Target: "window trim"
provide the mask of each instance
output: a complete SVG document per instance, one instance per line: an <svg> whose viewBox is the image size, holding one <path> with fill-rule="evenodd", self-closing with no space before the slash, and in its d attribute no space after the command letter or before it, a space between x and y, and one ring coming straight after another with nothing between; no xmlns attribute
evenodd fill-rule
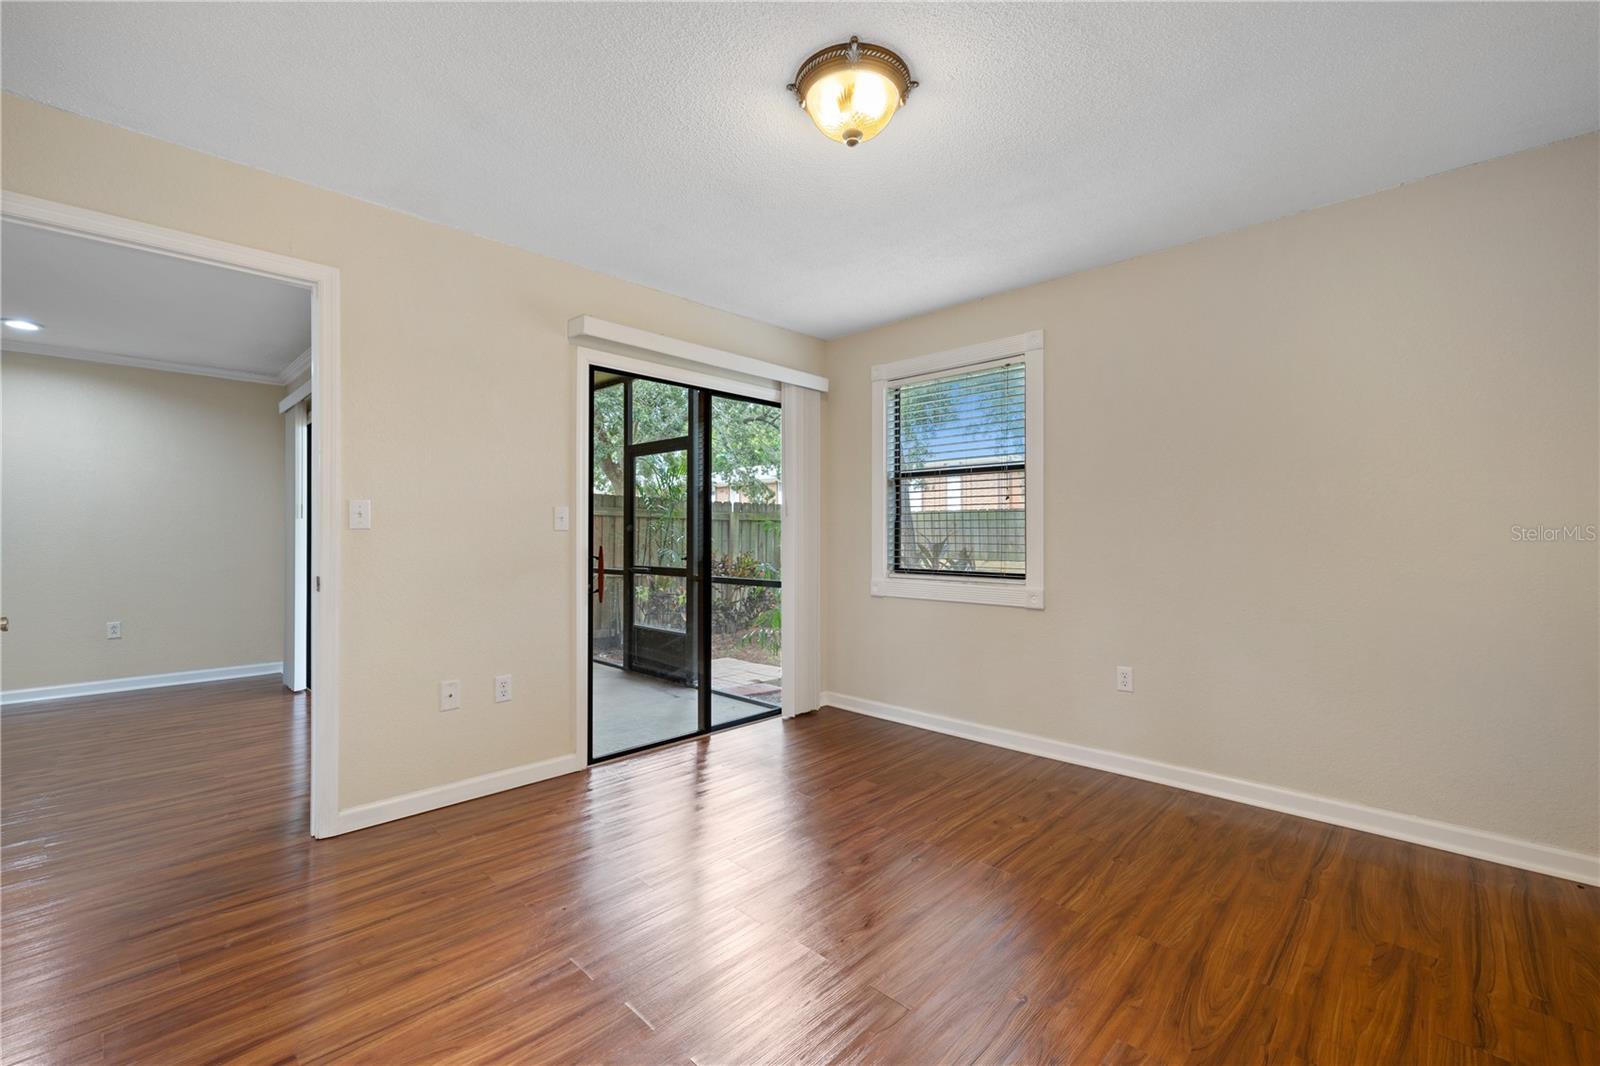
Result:
<svg viewBox="0 0 1600 1066"><path fill-rule="evenodd" d="M871 454L872 518L870 592L873 597L891 597L1044 609L1044 457L1043 330L1034 331L959 348L873 366L871 370L873 435ZM894 572L888 568L887 476L888 458L886 401L888 389L920 379L1020 356L1024 366L1025 457L1023 466L1027 497L1025 517L1026 557L1024 578L935 576Z"/></svg>

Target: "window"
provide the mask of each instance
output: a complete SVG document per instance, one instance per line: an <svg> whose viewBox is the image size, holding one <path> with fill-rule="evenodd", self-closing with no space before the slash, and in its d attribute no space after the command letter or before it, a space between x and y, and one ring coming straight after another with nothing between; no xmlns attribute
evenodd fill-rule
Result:
<svg viewBox="0 0 1600 1066"><path fill-rule="evenodd" d="M873 595L1043 608L1042 405L1042 333L1036 332L984 344L874 367L874 532Z"/></svg>
<svg viewBox="0 0 1600 1066"><path fill-rule="evenodd" d="M888 569L896 573L939 573L1022 579L1026 572L1025 370L1021 357L886 386L887 457Z"/></svg>

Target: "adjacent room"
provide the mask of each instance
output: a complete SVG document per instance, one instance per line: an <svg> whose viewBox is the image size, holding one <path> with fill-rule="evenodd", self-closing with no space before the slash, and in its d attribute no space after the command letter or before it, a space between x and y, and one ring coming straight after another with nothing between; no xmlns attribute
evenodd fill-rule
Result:
<svg viewBox="0 0 1600 1066"><path fill-rule="evenodd" d="M95 825L111 850L97 853L98 868L128 872L152 861L151 835L165 813L172 829L224 839L249 834L251 823L275 825L281 813L265 806L250 820L198 818L194 804L219 785L246 795L287 782L305 788L311 649L307 528L311 476L306 382L310 375L311 299L307 289L265 277L10 220L0 223L0 319L3 323L0 548L6 616L4 800L13 812L26 807L41 815L63 790L77 797L75 816ZM47 829L28 845L45 853L60 839ZM171 716L155 729L144 711L156 706ZM35 825L62 829L58 809Z"/></svg>
<svg viewBox="0 0 1600 1066"><path fill-rule="evenodd" d="M0 1063L190 1063L1600 1063L1600 3L0 3Z"/></svg>
<svg viewBox="0 0 1600 1066"><path fill-rule="evenodd" d="M307 483L304 396L293 397L310 375L311 302L307 290L280 281L11 221L0 224L0 296L3 300L4 520L0 530L8 613L5 702L14 705L188 683L273 675L294 692L306 690L307 650L304 549Z"/></svg>

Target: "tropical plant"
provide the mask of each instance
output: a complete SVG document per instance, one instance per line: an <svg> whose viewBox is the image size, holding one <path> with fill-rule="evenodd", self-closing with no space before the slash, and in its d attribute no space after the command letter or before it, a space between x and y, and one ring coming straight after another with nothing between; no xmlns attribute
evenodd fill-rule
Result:
<svg viewBox="0 0 1600 1066"><path fill-rule="evenodd" d="M772 606L756 617L750 627L741 637L741 645L756 648L774 657L781 655L782 619L781 606Z"/></svg>
<svg viewBox="0 0 1600 1066"><path fill-rule="evenodd" d="M776 598L778 590L769 586L724 584L717 586L712 601L712 622L714 632L730 634L741 633L753 626ZM769 565L762 563L747 552L736 556L722 556L713 559L713 576L718 577L771 579L776 576Z"/></svg>
<svg viewBox="0 0 1600 1066"><path fill-rule="evenodd" d="M965 546L954 552L949 550L950 536L947 535L936 540L918 536L915 542L915 550L918 562L918 568L925 570L972 571L976 569L975 560L970 548Z"/></svg>

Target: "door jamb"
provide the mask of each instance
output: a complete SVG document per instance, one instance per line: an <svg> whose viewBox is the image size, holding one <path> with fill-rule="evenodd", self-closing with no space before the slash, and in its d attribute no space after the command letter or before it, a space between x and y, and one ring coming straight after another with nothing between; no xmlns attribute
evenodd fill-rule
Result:
<svg viewBox="0 0 1600 1066"><path fill-rule="evenodd" d="M307 598L310 594L308 577L311 563L307 550L309 530L305 511L308 473L307 454L307 410L304 401L295 404L285 412L288 460L285 485L287 497L288 539L286 554L289 566L286 606L288 610L283 678L284 685L292 692L302 692L307 688L306 653Z"/></svg>
<svg viewBox="0 0 1600 1066"><path fill-rule="evenodd" d="M340 368L340 273L338 268L9 191L0 193L0 217L11 222L242 271L293 283L310 291L312 302L311 396L320 431L316 435L317 464L312 567L322 586L314 596L313 708L310 753L310 831L315 838L337 834L339 739L339 648L340 542L335 519L341 492L338 435Z"/></svg>

